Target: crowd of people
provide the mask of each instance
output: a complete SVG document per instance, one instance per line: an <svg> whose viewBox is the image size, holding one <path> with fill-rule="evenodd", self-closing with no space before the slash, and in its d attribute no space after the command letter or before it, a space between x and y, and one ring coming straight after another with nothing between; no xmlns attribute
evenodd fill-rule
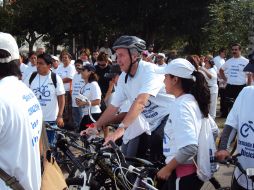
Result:
<svg viewBox="0 0 254 190"><path fill-rule="evenodd" d="M233 129L238 135L239 141L252 143L253 134L241 136L241 128L248 123L253 124L251 108L254 107L253 95L254 63L242 56L240 44L232 44L232 58L226 59L226 48L220 48L218 56L214 57L210 54L204 56L190 55L178 59L175 53L168 57L162 52L154 53L152 44L146 50L146 41L134 36L122 36L116 40L112 47L114 55L106 42L102 48L91 53L89 49L85 48L80 51L78 58L74 60L70 53L66 50L61 51L60 56L46 54L45 48L40 48L35 52L29 52L27 64L19 53L15 40L11 35L0 32L0 144L0 168L7 172L10 176L15 176L25 189L40 190L40 179L41 171L40 167L39 140L43 121L52 127L47 129L49 143L53 145L56 139L53 128L63 127L81 134L98 134L102 129L105 140L105 145L111 140L116 141L122 138L122 151L127 156L134 156L148 159L152 161L160 161L166 164L156 175L160 178L167 181L162 189L175 189L176 185L181 189L200 189L204 183L197 176L196 167L193 162L198 152L200 130L202 126L202 120L210 115L213 119L217 117L216 113L218 96L220 96L220 108L222 118L228 116L222 136L222 142L216 155L222 160L229 154L226 150L229 136ZM238 151L243 154L241 162L245 168L254 166L253 157L247 155L253 154L253 149L245 150L245 145L238 146ZM250 189L242 177L239 181L234 181L234 188ZM114 123L120 124L114 132L109 133L108 126ZM231 111L226 99L236 101ZM0 189L7 189L5 183L0 178ZM242 174L236 169L235 180Z"/></svg>

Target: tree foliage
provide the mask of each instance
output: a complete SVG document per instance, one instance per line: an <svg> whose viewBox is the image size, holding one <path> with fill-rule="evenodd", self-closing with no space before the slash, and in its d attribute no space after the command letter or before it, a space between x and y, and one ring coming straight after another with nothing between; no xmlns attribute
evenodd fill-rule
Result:
<svg viewBox="0 0 254 190"><path fill-rule="evenodd" d="M253 16L254 4L252 0L247 0L243 1L241 0L237 0L219 1L219 0L213 3L208 7L209 11L209 20L207 24L204 28L204 31L207 36L206 44L209 44L204 49L212 51L217 50L221 47L225 47L229 46L233 43L239 43L243 46L247 46L249 42L248 36L251 29L252 22L250 18Z"/></svg>
<svg viewBox="0 0 254 190"><path fill-rule="evenodd" d="M241 42L244 46L248 41L248 32L249 28L248 17L253 6L252 0L247 0L243 1L239 0L179 0L138 0L56 0L52 1L48 0L43 1L37 0L16 0L11 5L7 6L5 11L0 10L0 18L6 18L0 21L2 31L5 25L4 31L8 31L17 36L28 41L31 47L38 37L36 33L44 35L44 39L48 41L54 47L61 44L71 46L73 37L75 37L78 49L85 47L95 48L102 45L103 41L107 38L111 45L118 36L125 34L132 35L136 35L146 40L148 44L154 43L157 50L173 48L180 49L186 53L200 53L204 50L212 50L235 41ZM1 23L8 23L2 25Z"/></svg>

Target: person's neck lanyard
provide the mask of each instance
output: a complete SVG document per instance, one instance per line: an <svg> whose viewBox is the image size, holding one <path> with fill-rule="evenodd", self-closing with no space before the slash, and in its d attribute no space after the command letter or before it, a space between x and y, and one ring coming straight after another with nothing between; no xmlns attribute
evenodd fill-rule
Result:
<svg viewBox="0 0 254 190"><path fill-rule="evenodd" d="M82 86L80 90L80 94L82 94L83 95L85 88L88 83L85 83L84 86Z"/></svg>
<svg viewBox="0 0 254 190"><path fill-rule="evenodd" d="M41 89L48 79L48 76L49 74L46 75L46 78L42 84L41 86L40 83L40 73L39 75L39 93L40 91L39 99L41 99L45 89L43 90L41 90Z"/></svg>

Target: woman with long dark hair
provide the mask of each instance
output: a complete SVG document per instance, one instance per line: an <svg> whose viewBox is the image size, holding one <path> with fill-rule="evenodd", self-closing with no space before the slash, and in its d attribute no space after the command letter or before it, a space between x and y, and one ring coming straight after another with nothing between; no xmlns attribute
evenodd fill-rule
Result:
<svg viewBox="0 0 254 190"><path fill-rule="evenodd" d="M95 68L92 64L88 64L84 66L82 70L81 75L85 82L85 84L80 90L80 94L81 96L76 97L76 102L79 107L82 107L83 118L80 124L80 131L84 130L88 124L95 123L91 119L89 115L89 110L91 107L91 116L96 120L100 117L101 113L100 105L101 99L101 90L97 82L98 81L98 77L95 73ZM88 101L84 100L87 99Z"/></svg>
<svg viewBox="0 0 254 190"><path fill-rule="evenodd" d="M202 118L207 117L209 112L210 92L206 81L202 73L198 72L192 64L185 59L179 58L172 61L164 68L160 68L155 72L165 74L165 84L167 93L175 96L175 101L169 108L169 115L167 123L164 129L163 150L164 155L166 158L166 166L159 171L157 175L158 177L167 181L163 189L196 190L202 188L203 182L198 178L193 160L198 151L198 141L199 133L201 128Z"/></svg>

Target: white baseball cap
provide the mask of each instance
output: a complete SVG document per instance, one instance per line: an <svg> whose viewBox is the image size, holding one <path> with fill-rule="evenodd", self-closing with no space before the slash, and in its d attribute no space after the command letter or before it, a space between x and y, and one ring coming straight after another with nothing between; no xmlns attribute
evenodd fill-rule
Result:
<svg viewBox="0 0 254 190"><path fill-rule="evenodd" d="M166 57L164 53L159 53L158 52L157 57L163 57L165 60L165 56Z"/></svg>
<svg viewBox="0 0 254 190"><path fill-rule="evenodd" d="M7 33L0 32L0 49L7 51L9 54L10 52L10 56L6 58L0 58L0 63L8 63L14 60L20 59L19 58L19 52L18 47L16 41L13 36Z"/></svg>
<svg viewBox="0 0 254 190"><path fill-rule="evenodd" d="M155 67L155 72L159 74L170 74L179 77L188 79L192 79L193 77L192 73L195 71L195 67L187 60L182 58L179 58L172 60L167 66L163 67Z"/></svg>
<svg viewBox="0 0 254 190"><path fill-rule="evenodd" d="M51 55L51 58L54 59L54 60L59 62L59 58L57 56Z"/></svg>

